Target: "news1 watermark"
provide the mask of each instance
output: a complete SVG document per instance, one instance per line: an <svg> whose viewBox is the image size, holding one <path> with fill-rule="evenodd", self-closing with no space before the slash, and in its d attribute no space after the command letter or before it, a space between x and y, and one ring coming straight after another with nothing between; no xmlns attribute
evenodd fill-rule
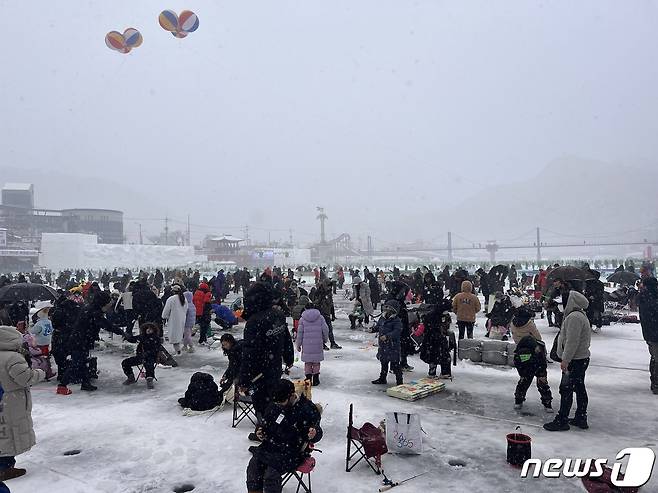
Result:
<svg viewBox="0 0 658 493"><path fill-rule="evenodd" d="M611 468L611 482L618 487L640 487L646 484L650 479L655 463L656 456L653 449L646 447L638 448L625 448L617 454L615 462L608 466L608 459L573 459L569 458L561 459L554 458L543 461L539 459L530 459L525 462L521 471L521 478L533 477L538 478L542 476L548 478L555 478L564 477L571 478L575 477L580 478L587 476L594 478L603 477L605 465ZM624 464L622 460L627 458L625 472L621 470Z"/></svg>

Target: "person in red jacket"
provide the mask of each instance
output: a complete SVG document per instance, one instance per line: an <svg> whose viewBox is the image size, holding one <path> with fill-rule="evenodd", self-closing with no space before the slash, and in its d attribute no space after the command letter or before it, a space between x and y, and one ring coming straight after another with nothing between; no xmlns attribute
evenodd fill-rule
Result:
<svg viewBox="0 0 658 493"><path fill-rule="evenodd" d="M211 313L211 307L212 295L209 286L204 282L199 285L193 296L193 301L196 311L196 320L200 327L200 333L199 344L205 344L210 331Z"/></svg>

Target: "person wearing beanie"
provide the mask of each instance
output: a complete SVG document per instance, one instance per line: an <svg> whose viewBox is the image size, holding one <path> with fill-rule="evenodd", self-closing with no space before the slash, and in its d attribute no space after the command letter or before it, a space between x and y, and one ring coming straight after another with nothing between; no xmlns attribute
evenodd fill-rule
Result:
<svg viewBox="0 0 658 493"><path fill-rule="evenodd" d="M400 365L401 351L401 343L402 323L398 315L400 304L395 300L387 300L382 308L382 314L375 327L378 334L379 345L377 357L380 362L381 368L379 379L372 381L373 384L386 384L389 365L391 370L396 376L396 381L397 385L403 384L403 380L402 369Z"/></svg>
<svg viewBox="0 0 658 493"><path fill-rule="evenodd" d="M469 339L473 339L473 331L477 313L481 310L481 305L479 299L473 292L473 286L471 282L467 280L462 282L461 287L461 292L453 298L452 309L457 317L457 323L459 330L459 340L464 338L465 332Z"/></svg>
<svg viewBox="0 0 658 493"><path fill-rule="evenodd" d="M644 277L642 281L638 298L639 313L643 336L648 346L650 357L649 369L650 373L651 391L658 396L658 280L654 277Z"/></svg>
<svg viewBox="0 0 658 493"><path fill-rule="evenodd" d="M422 318L425 329L423 340L420 351L420 359L429 365L428 375L431 377L437 377L437 366L441 368L440 378L445 379L452 379L451 366L451 357L450 353L451 347L450 339L451 334L450 330L451 320L450 312L453 306L450 300L446 298L434 305L432 310Z"/></svg>

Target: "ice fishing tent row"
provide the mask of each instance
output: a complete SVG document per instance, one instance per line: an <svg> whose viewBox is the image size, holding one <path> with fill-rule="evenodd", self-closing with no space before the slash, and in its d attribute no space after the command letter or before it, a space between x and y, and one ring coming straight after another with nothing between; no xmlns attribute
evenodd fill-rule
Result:
<svg viewBox="0 0 658 493"><path fill-rule="evenodd" d="M461 360L467 359L473 362L481 362L494 365L514 366L514 352L516 345L512 342L495 340L461 339L458 344L458 358Z"/></svg>

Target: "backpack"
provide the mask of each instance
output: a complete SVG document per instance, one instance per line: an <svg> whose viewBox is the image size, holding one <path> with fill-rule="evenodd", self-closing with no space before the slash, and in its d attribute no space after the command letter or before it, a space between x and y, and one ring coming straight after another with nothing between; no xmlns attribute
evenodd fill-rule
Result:
<svg viewBox="0 0 658 493"><path fill-rule="evenodd" d="M194 411L206 411L212 409L221 404L220 399L221 398L219 389L211 374L200 372L196 372L192 376L184 398L185 404L183 407L189 408Z"/></svg>
<svg viewBox="0 0 658 493"><path fill-rule="evenodd" d="M560 333L560 331L558 331L554 339L551 351L550 352L550 359L556 362L560 362L562 361L557 352L558 340Z"/></svg>

